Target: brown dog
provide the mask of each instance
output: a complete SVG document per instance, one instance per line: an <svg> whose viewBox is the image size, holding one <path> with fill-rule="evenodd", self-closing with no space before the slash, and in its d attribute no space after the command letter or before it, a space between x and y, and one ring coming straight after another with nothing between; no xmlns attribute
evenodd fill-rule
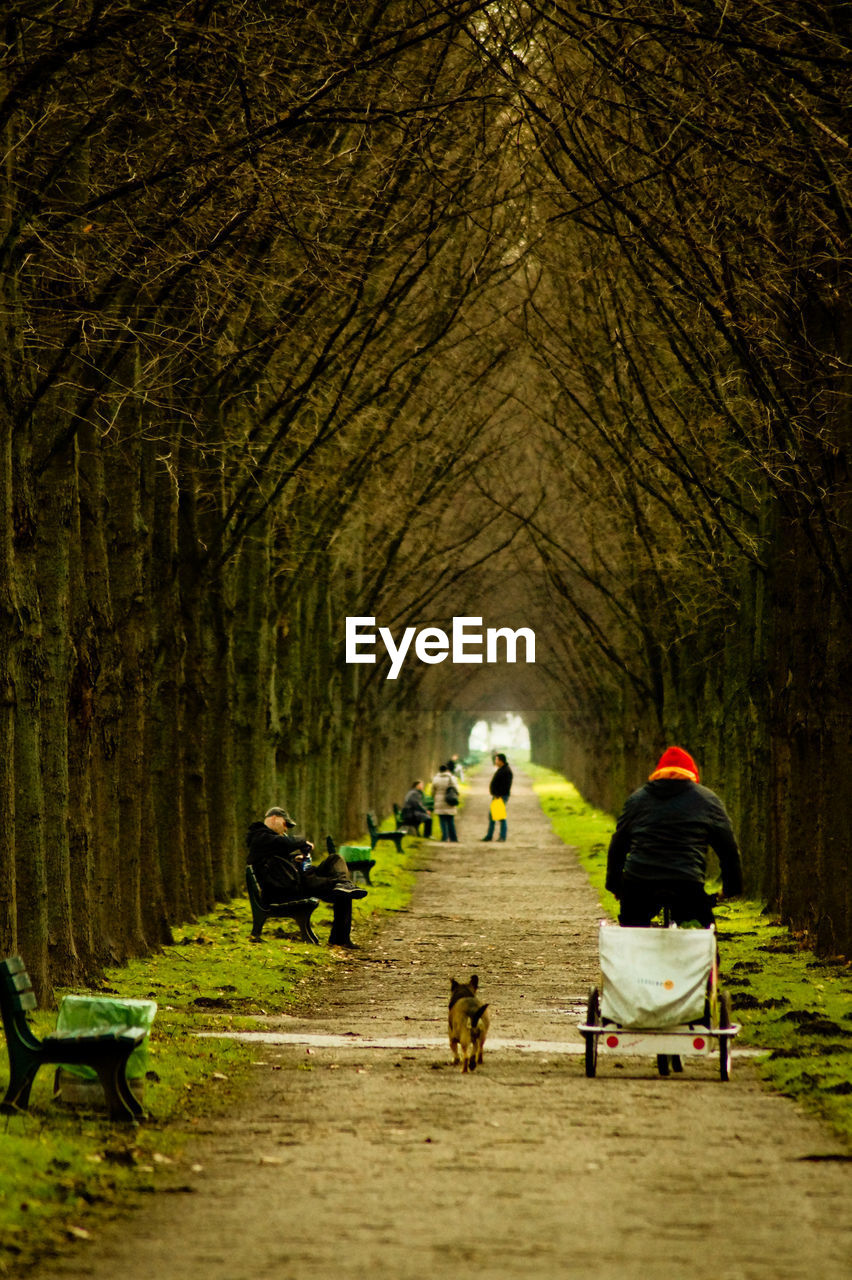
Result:
<svg viewBox="0 0 852 1280"><path fill-rule="evenodd" d="M483 1049L489 1026L488 1005L481 1002L477 995L479 977L474 973L467 984L459 983L452 977L448 1017L449 1042L455 1064L461 1062L463 1074L473 1070L483 1062Z"/></svg>

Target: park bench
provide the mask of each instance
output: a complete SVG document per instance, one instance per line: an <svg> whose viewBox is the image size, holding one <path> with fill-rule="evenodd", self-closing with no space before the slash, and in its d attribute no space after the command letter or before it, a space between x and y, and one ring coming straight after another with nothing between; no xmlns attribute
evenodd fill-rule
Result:
<svg viewBox="0 0 852 1280"><path fill-rule="evenodd" d="M404 822L402 815L402 808L396 803L393 804L394 816L397 830L403 832L408 835L416 835L417 829L411 824Z"/></svg>
<svg viewBox="0 0 852 1280"><path fill-rule="evenodd" d="M27 1014L36 1008L36 1000L30 979L22 959L16 956L4 959L0 964L0 1005L9 1059L10 1079L6 1093L0 1105L0 1112L14 1114L28 1111L31 1088L39 1068L44 1064L63 1065L85 1065L96 1071L104 1092L111 1121L136 1122L145 1112L130 1088L126 1076L127 1063L131 1053L145 1038L148 1028L105 1026L101 1028L56 1032L39 1040L29 1026Z"/></svg>
<svg viewBox="0 0 852 1280"><path fill-rule="evenodd" d="M403 835L418 836L419 828L419 824L414 824L406 823L403 818L403 808L394 802L393 807L397 831L402 833ZM423 808L431 814L433 811L434 802L432 797L422 796L422 802Z"/></svg>
<svg viewBox="0 0 852 1280"><path fill-rule="evenodd" d="M302 941L313 944L319 944L319 939L312 928L311 915L319 904L319 899L312 897L267 905L262 902L261 890L252 866L246 866L246 883L252 914L252 924L251 937L259 940L266 920L270 918L292 918L298 926Z"/></svg>
<svg viewBox="0 0 852 1280"><path fill-rule="evenodd" d="M368 830L372 848L374 851L378 842L385 840L393 841L398 853L402 853L402 840L409 832L408 827L391 831L384 832L380 831L373 812L368 812L366 816Z"/></svg>

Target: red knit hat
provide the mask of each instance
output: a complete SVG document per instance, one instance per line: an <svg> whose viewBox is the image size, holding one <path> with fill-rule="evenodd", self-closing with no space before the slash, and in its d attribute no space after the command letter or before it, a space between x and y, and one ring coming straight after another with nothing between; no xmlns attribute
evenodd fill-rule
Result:
<svg viewBox="0 0 852 1280"><path fill-rule="evenodd" d="M684 750L676 745L667 748L661 757L655 770L650 776L650 780L657 780L663 778L690 779L696 783L700 781L698 768L692 757Z"/></svg>

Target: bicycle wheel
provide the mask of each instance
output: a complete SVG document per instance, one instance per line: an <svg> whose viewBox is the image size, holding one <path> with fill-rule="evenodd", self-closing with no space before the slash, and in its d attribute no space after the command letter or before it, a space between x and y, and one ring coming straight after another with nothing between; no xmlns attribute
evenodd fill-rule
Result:
<svg viewBox="0 0 852 1280"><path fill-rule="evenodd" d="M589 1032L585 1034L585 1073L588 1078L593 1078L596 1074L598 1047L598 1034ZM590 992L587 1003L586 1026L600 1026L600 1003L598 990L596 986Z"/></svg>
<svg viewBox="0 0 852 1280"><path fill-rule="evenodd" d="M719 1036L719 1061L720 1079L724 1082L730 1080L731 1068L731 1051L732 1036ZM730 1002L727 992L719 992L719 1029L731 1028Z"/></svg>

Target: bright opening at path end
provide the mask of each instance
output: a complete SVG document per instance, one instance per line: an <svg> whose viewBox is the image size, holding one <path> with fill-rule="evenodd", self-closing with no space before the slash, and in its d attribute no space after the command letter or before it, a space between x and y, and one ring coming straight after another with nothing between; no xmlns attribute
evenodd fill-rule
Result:
<svg viewBox="0 0 852 1280"><path fill-rule="evenodd" d="M517 750L528 752L530 747L530 736L527 726L521 717L510 712L496 721L479 720L474 726L469 736L469 749L486 753Z"/></svg>

